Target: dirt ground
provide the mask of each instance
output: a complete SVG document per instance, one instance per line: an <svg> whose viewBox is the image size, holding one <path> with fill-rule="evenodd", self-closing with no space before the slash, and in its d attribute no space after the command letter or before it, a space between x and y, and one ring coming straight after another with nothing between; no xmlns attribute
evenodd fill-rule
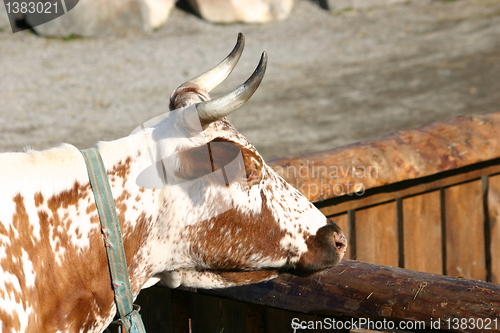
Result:
<svg viewBox="0 0 500 333"><path fill-rule="evenodd" d="M266 159L288 156L329 149L359 141L375 139L392 132L450 118L456 115L500 111L500 0L422 1L360 11L349 10L333 13L322 9L313 1L298 0L289 20L262 25L212 25L181 9L175 9L166 25L154 33L67 40L38 37L29 32L12 33L5 30L0 33L0 151L21 151L26 144L40 150L62 142L69 142L80 148L92 147L98 140L110 140L127 135L141 123L168 110L168 97L176 86L219 62L232 49L239 31L246 35L246 50L235 71L213 95L228 92L246 79L257 64L261 51L267 51L269 56L268 70L263 83L254 97L230 118L240 131L250 139Z"/></svg>

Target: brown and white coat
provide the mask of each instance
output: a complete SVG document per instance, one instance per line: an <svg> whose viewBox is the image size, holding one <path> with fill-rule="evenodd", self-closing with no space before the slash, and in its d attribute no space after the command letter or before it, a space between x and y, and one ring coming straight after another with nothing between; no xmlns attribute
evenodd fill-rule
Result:
<svg viewBox="0 0 500 333"><path fill-rule="evenodd" d="M206 288L218 288L257 282L272 278L283 272L306 275L334 266L342 259L347 243L338 226L331 222L300 193L281 178L267 165L254 147L220 114L208 120L200 110L201 132L193 136L180 122L179 117L167 117L155 125L116 141L99 143L98 147L107 170L121 225L130 278L134 297L143 289L161 279L173 288L181 285ZM84 161L78 149L68 143L48 150L0 154L0 332L101 332L112 320L116 312L103 239L99 220ZM169 172L184 179L195 179L205 176L207 168L218 168L226 163L224 157L241 152L245 168L222 185L212 184L209 176L187 189L166 184L163 188L148 188L138 185L137 180L141 173L152 165L151 158L159 160L166 156L174 156L167 161ZM209 103L208 92L212 89L199 84L185 84L173 93L172 108L186 107L205 99ZM204 165L197 156L197 149L213 144L211 152L222 165ZM221 205L227 205L228 209L220 210Z"/></svg>

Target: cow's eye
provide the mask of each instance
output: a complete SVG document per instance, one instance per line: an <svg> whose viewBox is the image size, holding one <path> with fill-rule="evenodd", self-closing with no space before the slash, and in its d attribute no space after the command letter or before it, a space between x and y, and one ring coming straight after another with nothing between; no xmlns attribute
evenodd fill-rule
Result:
<svg viewBox="0 0 500 333"><path fill-rule="evenodd" d="M258 179L258 175L256 170L253 170L251 171L245 175L245 176L248 182L249 181L253 181Z"/></svg>
<svg viewBox="0 0 500 333"><path fill-rule="evenodd" d="M246 180L248 186L252 186L259 183L261 181L262 177L260 170L251 168L252 169L247 169L246 172L244 179L245 180Z"/></svg>

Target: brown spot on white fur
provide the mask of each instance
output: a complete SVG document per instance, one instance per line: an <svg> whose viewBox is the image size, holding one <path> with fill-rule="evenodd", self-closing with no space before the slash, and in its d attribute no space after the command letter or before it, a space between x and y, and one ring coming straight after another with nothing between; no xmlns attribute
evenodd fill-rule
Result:
<svg viewBox="0 0 500 333"><path fill-rule="evenodd" d="M113 294L109 287L109 275L103 274L108 271L102 239L97 225L89 236L91 251L80 251L72 245L68 228L72 221L63 218L58 211L60 207L67 207L77 202L79 196L90 195L89 191L75 182L74 188L48 199L48 209L38 210L40 233L39 239L33 237L34 229L26 210L26 205L29 201L19 194L14 197L15 209L12 227L4 232L10 240L10 244L6 248L6 256L0 264L3 274L10 274L15 277L21 289L16 288L12 285L4 291L13 294L21 301L22 307L30 310L28 332L53 331L76 331L82 328L90 330L95 323L96 318L105 316L111 311L113 303ZM20 327L15 323L17 319L5 312L0 311L0 321L6 327ZM29 260L33 268L34 276L34 283L28 282L20 260ZM51 242L57 242L56 251L65 250L60 262L50 253L54 252ZM39 196L30 200L41 201ZM94 302L97 306L89 308ZM81 311L83 306L88 311ZM66 318L72 318L70 323Z"/></svg>
<svg viewBox="0 0 500 333"><path fill-rule="evenodd" d="M261 212L257 215L247 215L231 210L211 219L187 228L187 237L190 244L190 251L193 255L197 266L201 270L226 271L242 271L255 269L256 262L276 261L282 259L286 259L294 255L289 249L282 248L280 242L285 234L274 221L272 214L267 206L263 206Z"/></svg>

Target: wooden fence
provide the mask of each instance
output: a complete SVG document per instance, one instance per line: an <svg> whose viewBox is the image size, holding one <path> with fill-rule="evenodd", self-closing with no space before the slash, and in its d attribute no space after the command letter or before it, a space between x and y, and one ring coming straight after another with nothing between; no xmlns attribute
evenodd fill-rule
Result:
<svg viewBox="0 0 500 333"><path fill-rule="evenodd" d="M348 257L364 262L405 268L424 272L457 276L500 283L500 265L492 259L492 253L498 253L500 244L500 113L479 116L459 117L447 122L437 123L414 130L400 132L379 140L297 158L277 160L278 170L290 182L305 192L327 216L331 217L344 229L350 243Z"/></svg>
<svg viewBox="0 0 500 333"><path fill-rule="evenodd" d="M300 190L345 231L349 242L347 257L358 261L345 261L338 267L325 274L307 279L285 276L263 284L212 291L190 290L171 290L161 287L154 287L141 293L138 300L149 332L293 332L291 324L294 319L318 321L327 318L341 320L356 318L388 319L397 322L407 320L424 322L428 330L433 324L442 323L441 329L453 331L483 331L469 327L449 327L445 324L461 318L497 319L495 328L500 331L500 266L498 258L500 247L500 112L479 116L459 117L447 122L436 123L414 130L399 132L377 141L357 144L329 151L273 161L271 165L289 182Z"/></svg>

